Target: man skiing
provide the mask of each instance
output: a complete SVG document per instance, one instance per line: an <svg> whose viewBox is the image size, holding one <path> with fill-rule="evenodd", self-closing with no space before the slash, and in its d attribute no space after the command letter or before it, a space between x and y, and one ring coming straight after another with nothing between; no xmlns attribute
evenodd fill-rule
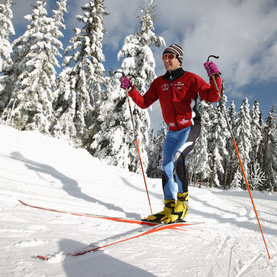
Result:
<svg viewBox="0 0 277 277"><path fill-rule="evenodd" d="M164 50L162 58L166 71L165 75L159 77L154 80L146 93L142 96L128 78L124 76L120 78L121 88L128 90L128 94L137 105L143 109L147 108L157 100L159 100L164 120L168 126L168 130L163 147L163 164L162 182L164 197L164 207L162 211L148 216L146 220L156 222L171 223L182 219L188 214L188 190L189 180L188 171L185 164L186 158L188 154L193 148L197 139L200 135L201 121L200 116L196 108L197 97L209 102L217 102L220 98L219 94L212 78L216 81L219 91L221 91L221 82L220 73L216 65L212 62L206 62L204 66L210 79L210 84L206 83L202 78L195 74L182 70L183 50L178 44L172 44ZM177 201L175 204L175 192L174 169L176 174L176 179L178 187Z"/></svg>

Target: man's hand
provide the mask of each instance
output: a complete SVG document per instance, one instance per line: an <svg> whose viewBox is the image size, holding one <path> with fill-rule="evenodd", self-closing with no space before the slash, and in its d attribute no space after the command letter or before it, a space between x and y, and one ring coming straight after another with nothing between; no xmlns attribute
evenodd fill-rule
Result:
<svg viewBox="0 0 277 277"><path fill-rule="evenodd" d="M209 62L204 63L204 66L206 70L209 77L211 77L211 76L216 74L220 74L220 73L216 64L211 61Z"/></svg>
<svg viewBox="0 0 277 277"><path fill-rule="evenodd" d="M128 77L124 76L123 75L120 79L121 84L120 86L121 88L130 90L133 86L133 85Z"/></svg>

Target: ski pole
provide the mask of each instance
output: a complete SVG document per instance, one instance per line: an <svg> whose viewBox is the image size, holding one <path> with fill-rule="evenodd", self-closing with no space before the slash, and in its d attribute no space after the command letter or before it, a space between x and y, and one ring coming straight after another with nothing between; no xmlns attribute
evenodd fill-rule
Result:
<svg viewBox="0 0 277 277"><path fill-rule="evenodd" d="M146 179L143 166L142 160L140 152L138 140L136 136L135 126L132 109L131 106L130 99L128 95L128 89L126 89L128 106L129 108L130 115L133 129L134 139L136 143L136 146L139 158L141 169L145 186L147 196L151 213L152 215L153 213L148 190L147 185ZM125 76L124 72L119 71L115 71L114 73L119 73L123 75L121 76Z"/></svg>
<svg viewBox="0 0 277 277"><path fill-rule="evenodd" d="M144 181L146 191L148 200L151 213L152 214L153 214L151 204L149 195L147 186L145 174L144 172L142 160L140 152L138 140L136 136L135 135L135 127L131 105L129 95L128 97L128 104L131 117L132 125L133 127L134 137L136 144L138 154L141 168ZM128 96L128 89L126 89L126 92Z"/></svg>
<svg viewBox="0 0 277 277"><path fill-rule="evenodd" d="M244 168L238 149L232 129L226 112L224 108L223 109L224 115L226 120L229 131L231 135L232 139L236 152L239 162L242 172L247 188L251 201L256 217L259 227L264 243L267 253L269 259L271 259L271 258L267 245L262 228L254 202L250 188L247 178ZM215 79L215 76L212 76L213 81L215 85L218 94L220 97L220 92ZM208 63L210 58L211 57L218 59L220 57L218 56L210 55L207 60Z"/></svg>

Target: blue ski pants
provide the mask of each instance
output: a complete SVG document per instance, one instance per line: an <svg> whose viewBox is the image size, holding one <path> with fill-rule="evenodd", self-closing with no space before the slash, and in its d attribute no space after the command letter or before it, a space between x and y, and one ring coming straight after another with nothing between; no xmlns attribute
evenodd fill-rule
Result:
<svg viewBox="0 0 277 277"><path fill-rule="evenodd" d="M178 188L178 192L181 193L188 191L189 178L188 171L185 164L187 155L193 148L198 137L199 137L200 133L201 125L192 125L192 126L176 131L168 131L167 135L164 142L163 149L163 171L162 180L164 196L165 200L175 199L174 192L175 192L174 169Z"/></svg>

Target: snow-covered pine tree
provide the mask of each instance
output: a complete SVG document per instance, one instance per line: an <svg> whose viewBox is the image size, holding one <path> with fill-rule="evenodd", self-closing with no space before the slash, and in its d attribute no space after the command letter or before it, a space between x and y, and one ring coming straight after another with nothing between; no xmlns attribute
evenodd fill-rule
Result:
<svg viewBox="0 0 277 277"><path fill-rule="evenodd" d="M146 92L146 87L150 85L156 76L155 71L155 62L151 48L152 45L160 47L165 45L164 39L154 33L154 26L153 21L155 17L154 13L155 7L151 2L147 9L141 9L140 27L137 33L126 37L122 48L118 54L118 59L123 59L121 69L131 80L142 95ZM148 131L150 123L149 115L147 110L142 110L139 108L131 101L134 121L135 123L136 137L140 144L140 149L141 155L145 168L147 168L148 160L148 156L146 150L146 146L148 142ZM137 157L137 152L135 144L129 148L130 161L131 159L130 170L138 173L140 169L139 161ZM131 129L125 131L133 132Z"/></svg>
<svg viewBox="0 0 277 277"><path fill-rule="evenodd" d="M268 116L266 119L265 126L263 131L262 148L263 157L261 166L266 178L264 189L272 191L277 191L277 125L276 118L275 107L273 106L270 111Z"/></svg>
<svg viewBox="0 0 277 277"><path fill-rule="evenodd" d="M110 86L104 94L107 98L104 102L101 108L102 120L101 131L94 136L95 140L92 146L95 156L101 159L105 159L109 164L118 166L136 172L140 172L140 166L134 135L138 141L145 170L148 162L146 148L148 138L149 118L148 111L140 109L130 100L132 108L135 125L135 130L133 130L128 105L126 100L127 94L122 88L121 90L119 80L112 80ZM158 47L164 45L164 41L161 37L157 37L154 32L153 17L154 6L151 3L147 10L142 9L142 16L140 19L140 27L138 32L134 35L127 36L121 50L118 54L118 59L123 58L121 69L132 81L136 86L139 91L143 94L155 77L155 63L152 51L150 47L154 44Z"/></svg>
<svg viewBox="0 0 277 277"><path fill-rule="evenodd" d="M12 51L12 47L10 41L10 36L15 34L14 28L12 23L13 13L11 8L12 4L12 0L4 0L4 4L0 4L0 27L1 25L0 34L0 73L4 71L10 66L12 62L10 56Z"/></svg>
<svg viewBox="0 0 277 277"><path fill-rule="evenodd" d="M255 164L251 164L251 173L249 185L250 185L252 189L258 189L262 190L262 189L264 186L264 182L266 181L265 174L262 170L259 162L257 160L253 163Z"/></svg>
<svg viewBox="0 0 277 277"><path fill-rule="evenodd" d="M222 184L225 187L223 183L225 180L225 171L226 159L228 155L227 146L227 141L230 137L230 133L228 130L227 123L224 114L224 110L226 109L227 95L223 95L219 101L215 110L215 116L213 122L210 124L212 125L210 135L212 139L210 142L209 147L211 150L210 158L211 168L212 173L211 174L210 182L219 188Z"/></svg>
<svg viewBox="0 0 277 277"><path fill-rule="evenodd" d="M152 128L149 134L149 139L148 137L149 143L147 146L147 152L149 153L153 151L155 146L154 147L156 135L155 134L155 130Z"/></svg>
<svg viewBox="0 0 277 277"><path fill-rule="evenodd" d="M131 169L130 166L131 162L129 152L130 147L132 147L134 142L134 136L127 103L126 100L126 94L120 87L119 80L111 76L111 78L107 82L105 91L102 92L106 97L101 108L102 121L100 125L102 129L94 136L94 140L90 148L93 155L101 160L105 161L108 164L127 169Z"/></svg>
<svg viewBox="0 0 277 277"><path fill-rule="evenodd" d="M153 178L161 178L162 174L162 161L163 145L166 135L167 129L166 131L166 126L162 123L162 128L158 131L156 135L154 135L153 130L153 128L150 135L149 144L147 148L149 164L148 165L147 172L147 176Z"/></svg>
<svg viewBox="0 0 277 277"><path fill-rule="evenodd" d="M250 171L250 154L252 150L252 146L251 144L252 140L251 127L251 121L250 110L249 105L247 97L243 102L241 106L239 111L235 129L234 131L234 135L236 139L236 142L244 168L245 171L247 176L249 175ZM236 172L241 169L240 168L238 161L237 164L237 168ZM244 184L241 188L245 189L245 185L240 179L240 184ZM238 177L238 173L235 175Z"/></svg>
<svg viewBox="0 0 277 277"><path fill-rule="evenodd" d="M156 145L156 137L155 130L152 128L150 132L149 131L148 143L146 147L146 150L148 154L148 162L149 162L148 166L146 170L146 173L148 177L152 177L151 174L151 156L154 151L155 151Z"/></svg>
<svg viewBox="0 0 277 277"><path fill-rule="evenodd" d="M65 67L59 76L57 93L58 97L55 107L55 111L56 121L52 129L53 135L65 139L78 147L82 146L90 149L91 143L95 126L97 126L99 114L102 86L105 81L104 77L105 71L103 64L105 58L102 49L102 43L105 31L103 26L104 24L104 16L108 15L103 4L104 0L90 0L87 4L82 7L83 15L78 15L77 20L84 26L81 28L76 28L73 30L75 34L70 41L71 44L65 49L65 57L63 63Z"/></svg>
<svg viewBox="0 0 277 277"><path fill-rule="evenodd" d="M210 123L211 125L210 115L213 111L213 104L201 100L199 104L199 112L201 116L201 133L194 148L188 157L187 161L187 165L190 173L191 171L190 179L196 183L208 182L209 177L211 172L209 161L208 138L209 130L211 128Z"/></svg>
<svg viewBox="0 0 277 277"><path fill-rule="evenodd" d="M230 187L233 188L242 188L243 186L242 184L244 183L243 178L242 171L241 173L241 168L237 168L233 176L234 176L232 181L231 182Z"/></svg>
<svg viewBox="0 0 277 277"><path fill-rule="evenodd" d="M232 139L230 138L227 142L226 149L227 147L228 156L226 157L225 172L225 179L224 184L223 184L225 188L230 188L233 178L234 180L234 175L237 169L238 161L237 162L237 157ZM234 100L232 100L231 103L226 112L231 129L232 132L234 133L237 116Z"/></svg>
<svg viewBox="0 0 277 277"><path fill-rule="evenodd" d="M251 111L251 127L252 137L252 141L251 146L252 144L251 158L253 161L258 159L258 150L260 143L262 139L262 133L263 125L261 125L261 112L259 108L259 104L257 100L255 100L253 107Z"/></svg>
<svg viewBox="0 0 277 277"><path fill-rule="evenodd" d="M67 0L58 0L60 1L56 1L57 6L57 10L53 10L53 17L56 23L57 28L56 28L57 30L62 29L66 29L66 27L64 23L64 15L67 11L66 4L67 6ZM61 33L59 33L59 36L63 36L63 34Z"/></svg>
<svg viewBox="0 0 277 277"><path fill-rule="evenodd" d="M258 172L262 171L260 167L260 163L261 161L259 160L260 156L260 149L262 138L262 134L263 126L261 112L259 108L259 104L257 100L255 100L254 103L253 107L251 111L251 130L252 136L251 140L252 150L250 154L250 179L252 180L256 180L257 174ZM253 184L254 188L255 187L257 186ZM261 185L260 183L259 186Z"/></svg>
<svg viewBox="0 0 277 277"><path fill-rule="evenodd" d="M7 72L12 64L11 56L12 48L10 41L10 36L15 34L12 22L13 14L11 7L12 3L12 0L4 0L4 4L0 4L0 27L1 25L0 32L0 75L0 115L7 104L10 96L9 92L5 90L5 85L6 79L5 72Z"/></svg>
<svg viewBox="0 0 277 277"><path fill-rule="evenodd" d="M231 103L227 110L227 114L230 126L231 126L232 130L234 130L236 125L237 116L236 109L235 105L234 100L231 100Z"/></svg>
<svg viewBox="0 0 277 277"><path fill-rule="evenodd" d="M214 186L214 161L213 157L214 153L214 136L213 131L214 133L214 127L216 122L217 116L217 111L213 104L211 103L207 103L208 105L206 110L208 113L209 122L208 123L206 126L207 134L207 143L208 159L209 167L211 170L208 180L209 186L212 187Z"/></svg>
<svg viewBox="0 0 277 277"><path fill-rule="evenodd" d="M5 88L10 90L11 96L10 100L1 117L10 125L22 130L39 130L40 132L48 134L51 123L53 120L53 112L52 103L54 99L52 90L55 86L56 76L55 66L59 66L56 56L60 56L58 48L62 48L62 43L57 39L62 35L54 18L47 17L46 0L36 1L36 3L33 7L32 14L24 17L30 22L24 34L13 42L14 50L12 57L13 61L13 65L8 76L8 83Z"/></svg>

